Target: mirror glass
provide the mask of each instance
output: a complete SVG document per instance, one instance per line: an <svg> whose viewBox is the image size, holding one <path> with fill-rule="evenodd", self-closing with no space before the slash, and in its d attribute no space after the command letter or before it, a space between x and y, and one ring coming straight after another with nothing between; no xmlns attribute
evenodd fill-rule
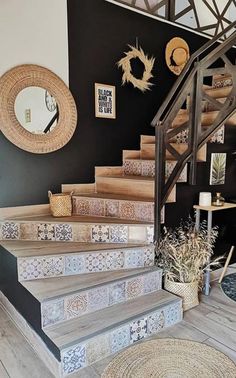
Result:
<svg viewBox="0 0 236 378"><path fill-rule="evenodd" d="M17 96L15 101L14 108L16 117L20 124L28 131L34 134L45 134L50 133L54 129L57 124L59 115L57 104L54 97L50 95L48 91L40 87L33 86L29 86L20 91Z"/></svg>

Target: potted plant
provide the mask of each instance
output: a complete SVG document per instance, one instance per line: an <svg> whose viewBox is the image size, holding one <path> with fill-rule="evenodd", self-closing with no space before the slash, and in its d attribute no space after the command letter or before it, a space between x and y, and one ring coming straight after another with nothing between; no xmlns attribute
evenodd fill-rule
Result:
<svg viewBox="0 0 236 378"><path fill-rule="evenodd" d="M203 283L203 277L205 270L210 268L210 266L219 264L220 257L211 262L210 261L213 254L213 248L218 234L216 226L212 228L210 235L208 233L205 221L201 223L198 231L196 231L194 222L190 219L174 229L164 229L164 233L157 248L158 265L163 268L165 278L165 282L164 286L166 290L182 297L183 301L183 309L186 310L191 308L199 304L198 295L199 288L201 288Z"/></svg>

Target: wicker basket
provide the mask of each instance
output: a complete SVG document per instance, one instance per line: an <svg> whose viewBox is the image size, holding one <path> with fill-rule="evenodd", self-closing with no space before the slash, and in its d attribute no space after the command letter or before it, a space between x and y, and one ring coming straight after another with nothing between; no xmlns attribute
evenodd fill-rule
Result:
<svg viewBox="0 0 236 378"><path fill-rule="evenodd" d="M71 216L72 214L72 201L71 197L73 192L69 193L65 193L53 194L49 190L48 193L50 205L51 214L55 217L62 217Z"/></svg>
<svg viewBox="0 0 236 378"><path fill-rule="evenodd" d="M171 281L166 278L165 279L165 289L168 291L181 297L183 301L183 310L185 311L198 305L199 304L198 293L198 283L197 281L190 283L179 283Z"/></svg>

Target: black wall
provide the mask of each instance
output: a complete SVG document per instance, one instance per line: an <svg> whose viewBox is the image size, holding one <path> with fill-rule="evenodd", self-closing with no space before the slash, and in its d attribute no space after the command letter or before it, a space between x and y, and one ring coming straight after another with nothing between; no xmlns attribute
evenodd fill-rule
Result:
<svg viewBox="0 0 236 378"><path fill-rule="evenodd" d="M47 202L47 190L59 191L61 183L77 183L94 181L94 165L121 165L122 149L139 149L140 134L153 134L154 130L150 127L150 122L176 79L166 66L164 56L165 46L170 39L177 36L184 38L189 45L192 53L207 41L202 37L181 29L132 12L101 0L68 0L69 53L70 87L77 104L79 117L77 130L69 144L59 151L45 155L35 155L22 151L13 145L0 134L0 207L43 203ZM236 196L236 162L231 152L236 150L236 129L228 128L226 135L226 143L222 145L208 145L208 163L199 164L198 173L198 185L193 187L186 184L178 185L177 194L177 203L167 206L166 216L167 224L176 224L180 219L188 216L192 209L192 205L198 201L198 191L222 191L226 197ZM136 36L147 55L156 57L152 90L144 94L130 85L121 86L121 71L117 68L116 63L123 55L124 51L128 50L127 44L136 44ZM94 117L94 82L116 85L117 95L117 116L116 120L99 119ZM219 151L227 152L227 169L226 182L225 186L209 187L210 153ZM221 222L222 217L216 221ZM226 212L227 218L230 213Z"/></svg>

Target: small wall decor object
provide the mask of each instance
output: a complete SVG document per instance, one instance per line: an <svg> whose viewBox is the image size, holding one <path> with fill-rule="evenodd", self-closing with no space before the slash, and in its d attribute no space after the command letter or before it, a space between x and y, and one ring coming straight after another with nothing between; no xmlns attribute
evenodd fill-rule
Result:
<svg viewBox="0 0 236 378"><path fill-rule="evenodd" d="M166 47L165 53L165 57L167 65L172 72L176 75L180 75L184 67L188 61L190 57L189 48L188 44L182 38L176 37L169 41Z"/></svg>
<svg viewBox="0 0 236 378"><path fill-rule="evenodd" d="M115 119L116 117L116 95L115 86L103 84L95 83L95 116L101 118L110 118Z"/></svg>
<svg viewBox="0 0 236 378"><path fill-rule="evenodd" d="M153 84L148 81L153 77L152 72L155 60L156 59L152 57L150 58L146 55L141 47L136 47L128 45L131 51L125 52L125 56L117 63L118 67L122 68L123 72L122 81L122 85L131 82L134 87L139 89L143 92L150 89ZM139 79L133 76L132 71L131 63L132 59L136 59L137 58L143 63L144 67L143 78Z"/></svg>
<svg viewBox="0 0 236 378"><path fill-rule="evenodd" d="M199 195L199 206L211 206L212 198L211 192L200 192Z"/></svg>
<svg viewBox="0 0 236 378"><path fill-rule="evenodd" d="M225 179L226 159L226 153L212 153L211 156L211 160L210 179L210 185L222 185L225 183Z"/></svg>
<svg viewBox="0 0 236 378"><path fill-rule="evenodd" d="M212 205L213 206L215 206L219 207L224 206L225 201L224 197L222 197L220 192L217 192L215 196L213 196Z"/></svg>
<svg viewBox="0 0 236 378"><path fill-rule="evenodd" d="M62 193L54 194L53 195L51 191L48 191L48 194L50 205L51 214L55 217L64 217L71 216L72 214L72 196L73 192L69 193Z"/></svg>

